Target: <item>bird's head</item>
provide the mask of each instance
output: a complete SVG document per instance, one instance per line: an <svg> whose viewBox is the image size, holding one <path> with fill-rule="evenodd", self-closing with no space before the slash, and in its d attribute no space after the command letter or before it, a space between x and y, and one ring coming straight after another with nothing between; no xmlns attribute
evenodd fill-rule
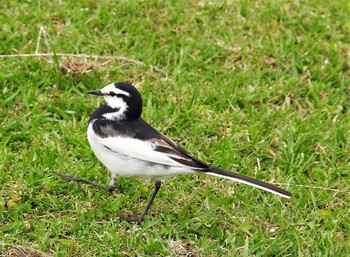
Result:
<svg viewBox="0 0 350 257"><path fill-rule="evenodd" d="M103 96L105 100L107 105L112 109L112 112L106 114L105 117L107 118L120 120L125 119L131 120L136 119L140 117L142 112L142 99L140 94L136 88L129 83L121 82L117 82L108 85L99 90L88 91L88 94Z"/></svg>

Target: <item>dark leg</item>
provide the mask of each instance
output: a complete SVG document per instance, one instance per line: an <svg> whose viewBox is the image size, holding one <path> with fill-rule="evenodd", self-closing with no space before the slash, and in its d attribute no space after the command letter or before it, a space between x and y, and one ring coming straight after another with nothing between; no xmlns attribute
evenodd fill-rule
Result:
<svg viewBox="0 0 350 257"><path fill-rule="evenodd" d="M151 206L161 186L161 181L156 180L155 183L155 189L147 203L145 210L143 212L139 217L135 218L122 218L120 219L125 220L129 222L135 222L139 224L144 221L144 218Z"/></svg>
<svg viewBox="0 0 350 257"><path fill-rule="evenodd" d="M161 181L155 181L155 189L151 196L151 198L149 200L143 213L142 213L140 218L143 220L144 220L144 216L146 215L156 196L161 186Z"/></svg>
<svg viewBox="0 0 350 257"><path fill-rule="evenodd" d="M86 180L82 178L77 177L70 175L63 174L57 173L57 175L58 175L63 178L63 179L62 183L69 182L69 181L73 181L77 182L77 183L80 189L80 183L83 183L88 184L92 186L97 187L106 191L110 192L114 191L115 187L115 184L112 184L112 183L108 186L103 185L93 182Z"/></svg>

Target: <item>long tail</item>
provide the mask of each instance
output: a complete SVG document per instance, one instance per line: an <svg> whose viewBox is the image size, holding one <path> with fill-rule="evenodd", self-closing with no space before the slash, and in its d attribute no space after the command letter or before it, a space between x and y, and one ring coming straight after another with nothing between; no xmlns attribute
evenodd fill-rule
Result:
<svg viewBox="0 0 350 257"><path fill-rule="evenodd" d="M216 168L210 168L210 170L205 174L207 174L228 179L238 182L246 184L272 193L289 199L290 198L292 194L291 193L280 188L276 186L251 178L247 176L236 173L230 172L222 169Z"/></svg>

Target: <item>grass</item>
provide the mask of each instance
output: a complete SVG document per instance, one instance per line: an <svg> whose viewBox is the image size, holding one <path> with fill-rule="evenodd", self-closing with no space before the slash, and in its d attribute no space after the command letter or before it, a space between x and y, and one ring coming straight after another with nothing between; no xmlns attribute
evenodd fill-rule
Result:
<svg viewBox="0 0 350 257"><path fill-rule="evenodd" d="M123 1L119 3L88 1L2 1L0 54L22 54L35 53L40 25L44 26L48 39L46 45L43 36L38 51L45 52L122 56L143 62L139 65L123 61L76 58L1 58L0 67L0 156L0 248L4 253L15 246L31 247L54 256L350 256L349 236L350 230L349 182L350 156L349 82L350 24L348 17L350 10L348 1L239 1L213 1ZM81 193L75 184L61 184L55 172L68 173L107 184L110 175L93 155L85 136L89 116L102 100L84 94L89 90L100 88L113 81L129 81L139 85L144 99L143 118L198 157L215 165L279 185L293 192L293 198L289 201L264 192L217 178L201 176L186 176L169 179L162 187L146 222L139 226L118 221L118 216L142 211L153 188L152 182L123 178L119 179L118 191L112 195L87 187Z"/></svg>

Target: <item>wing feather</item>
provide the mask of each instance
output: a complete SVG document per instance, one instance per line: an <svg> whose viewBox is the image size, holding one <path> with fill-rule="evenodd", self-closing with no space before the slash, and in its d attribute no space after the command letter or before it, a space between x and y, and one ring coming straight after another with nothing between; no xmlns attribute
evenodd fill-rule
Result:
<svg viewBox="0 0 350 257"><path fill-rule="evenodd" d="M197 169L205 169L209 166L191 155L168 138L160 134L160 138L153 138L149 140L132 139L130 138L118 136L105 138L99 138L100 143L105 146L109 150L122 155L141 160L158 164L169 166L183 167L187 167Z"/></svg>
<svg viewBox="0 0 350 257"><path fill-rule="evenodd" d="M155 151L158 151L166 154L172 159L179 163L183 164L184 166L188 166L192 168L199 169L208 169L209 165L190 154L185 150L179 146L177 144L167 137L165 135L159 134L160 137L155 139L151 140L156 146Z"/></svg>
<svg viewBox="0 0 350 257"><path fill-rule="evenodd" d="M128 157L137 159L158 164L161 164L169 166L182 166L181 164L176 162L165 154L160 152L154 151L154 147L151 142L143 141L138 139L134 139L122 137L109 137L107 138L100 138L101 144L111 151Z"/></svg>
<svg viewBox="0 0 350 257"><path fill-rule="evenodd" d="M208 169L208 165L190 154L170 139L157 131L147 123L141 119L134 120L136 121L122 123L108 120L96 120L92 125L92 130L100 136L95 138L98 142L98 143L111 151L128 157L159 164L176 167L182 167L201 170Z"/></svg>

